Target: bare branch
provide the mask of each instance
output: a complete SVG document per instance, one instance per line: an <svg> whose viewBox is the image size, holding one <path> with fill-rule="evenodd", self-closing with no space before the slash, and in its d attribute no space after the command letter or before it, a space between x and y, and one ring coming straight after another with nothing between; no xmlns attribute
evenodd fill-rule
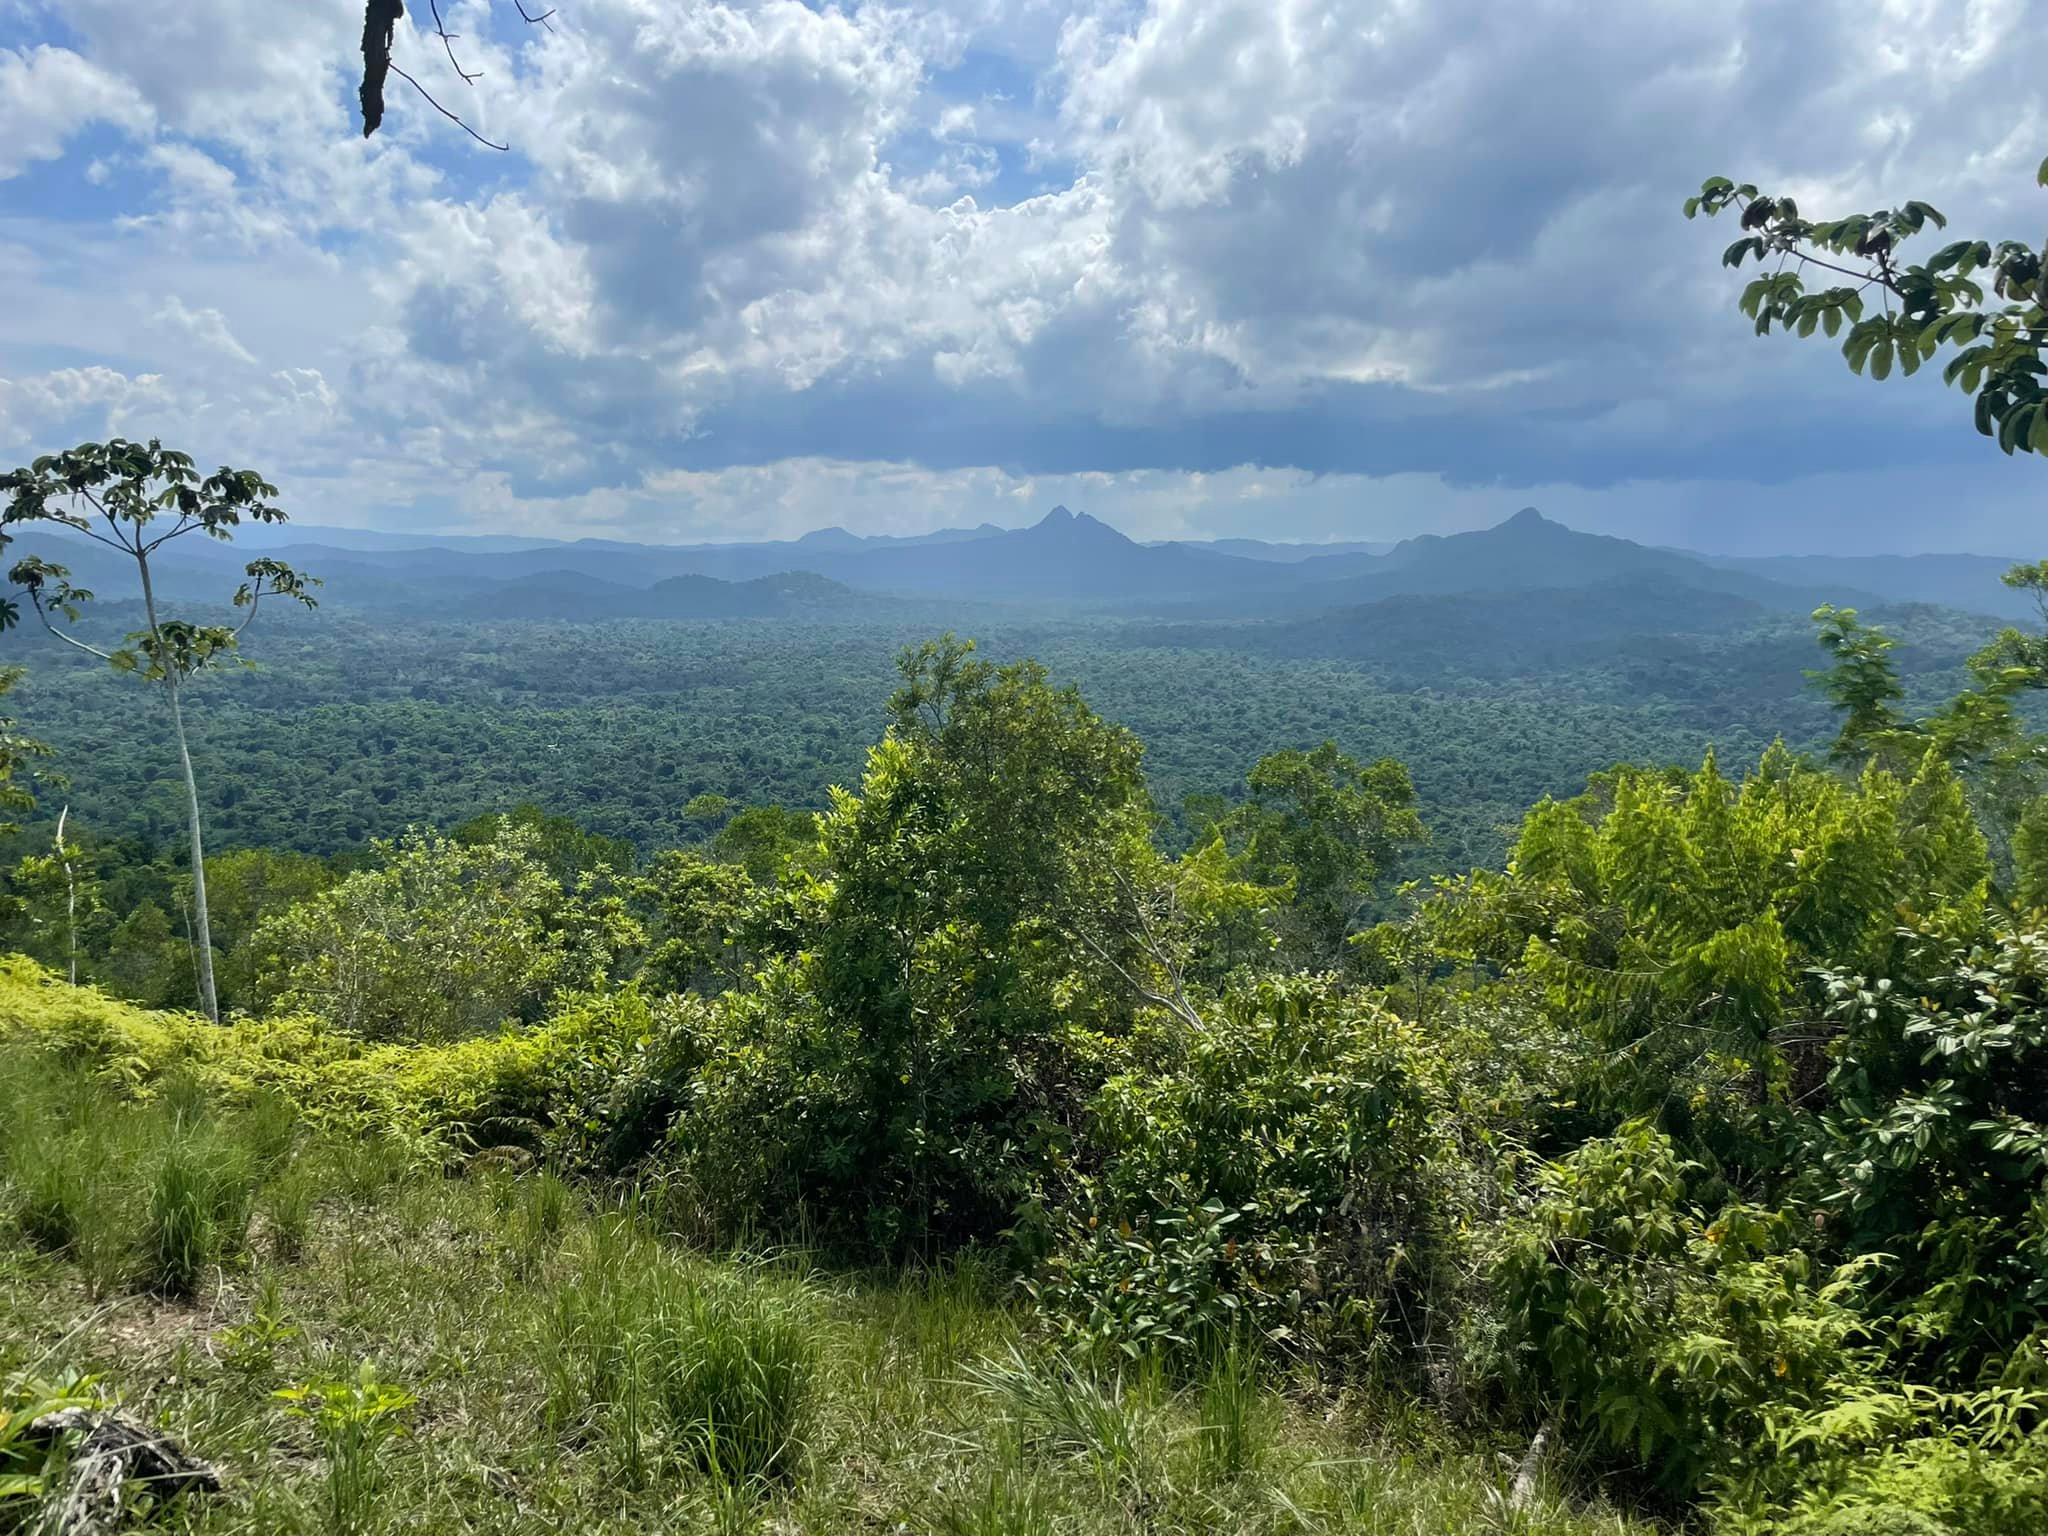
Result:
<svg viewBox="0 0 2048 1536"><path fill-rule="evenodd" d="M509 145L494 142L484 137L457 115L438 102L417 80L394 62L389 62L388 69L408 82L437 111L455 123L479 143L494 150L504 152L509 151Z"/></svg>
<svg viewBox="0 0 2048 1536"><path fill-rule="evenodd" d="M30 595L31 603L44 626L54 637L65 643L111 663L111 655L79 640L56 627L41 603L39 594L32 591Z"/></svg>
<svg viewBox="0 0 2048 1536"><path fill-rule="evenodd" d="M123 533L123 523L88 489L81 487L74 494L74 499L82 499L107 523L112 536L96 534L83 522L66 524L89 538L132 555L137 553L136 543ZM134 537L137 542L141 535L137 532Z"/></svg>
<svg viewBox="0 0 2048 1536"><path fill-rule="evenodd" d="M152 553L163 544L187 531L196 524L187 516L181 513L178 521L171 529L154 540L143 545L142 554Z"/></svg>
<svg viewBox="0 0 2048 1536"><path fill-rule="evenodd" d="M1169 996L1149 987L1112 956L1103 945L1084 929L1077 926L1071 930L1076 938L1117 975L1137 997L1172 1014L1191 1029L1199 1033L1207 1033L1207 1025L1183 996Z"/></svg>
<svg viewBox="0 0 2048 1536"><path fill-rule="evenodd" d="M260 581L253 585L246 615L233 631L234 637L238 640L255 618L263 594L267 590Z"/></svg>
<svg viewBox="0 0 2048 1536"><path fill-rule="evenodd" d="M530 25L541 25L551 32L555 30L549 25L549 18L555 14L555 10L551 8L537 16L528 13L523 4L523 0L515 0L515 5L523 21Z"/></svg>
<svg viewBox="0 0 2048 1536"><path fill-rule="evenodd" d="M133 549L124 542L93 531L89 526L81 526L68 522L64 524L89 539L111 548L115 548L127 554L134 554Z"/></svg>
<svg viewBox="0 0 2048 1536"><path fill-rule="evenodd" d="M462 67L452 48L452 42L460 36L448 33L438 8L438 0L429 0L437 34L442 41L450 63L465 84L472 84L481 77L481 72L469 72Z"/></svg>

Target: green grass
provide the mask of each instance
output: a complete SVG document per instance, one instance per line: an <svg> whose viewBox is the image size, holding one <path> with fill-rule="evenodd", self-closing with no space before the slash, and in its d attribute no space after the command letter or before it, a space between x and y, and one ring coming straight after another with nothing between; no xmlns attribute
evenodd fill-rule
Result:
<svg viewBox="0 0 2048 1536"><path fill-rule="evenodd" d="M466 1532L868 1532L976 1536L1510 1532L1625 1535L1650 1529L1610 1511L1543 1500L1525 1513L1505 1508L1512 1447L1459 1445L1440 1429L1392 1431L1369 1399L1293 1394L1253 1353L1228 1351L1186 1381L1140 1365L1106 1371L1044 1352L1000 1273L971 1257L898 1275L854 1275L820 1269L804 1254L713 1256L685 1249L644 1208L612 1206L547 1174L456 1179L406 1170L401 1148L314 1138L274 1106L221 1107L179 1090L140 1104L1 1050L0 1384L79 1371L228 1471L226 1492L181 1504L166 1527L195 1533ZM51 1196L70 1213L68 1242L50 1242ZM27 1511L0 1505L0 1532Z"/></svg>

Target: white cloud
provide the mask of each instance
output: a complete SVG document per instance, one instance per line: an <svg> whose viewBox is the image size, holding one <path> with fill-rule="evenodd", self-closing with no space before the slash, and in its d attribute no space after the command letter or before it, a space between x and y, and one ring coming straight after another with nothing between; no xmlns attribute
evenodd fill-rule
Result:
<svg viewBox="0 0 2048 1536"><path fill-rule="evenodd" d="M220 310L212 308L190 309L174 294L152 317L154 322L184 335L200 345L238 363L254 366L256 359L234 336Z"/></svg>
<svg viewBox="0 0 2048 1536"><path fill-rule="evenodd" d="M71 135L90 124L105 121L134 133L147 133L153 117L141 94L120 76L66 48L42 45L23 50L0 49L0 181L17 176L32 163L60 158Z"/></svg>
<svg viewBox="0 0 2048 1536"><path fill-rule="evenodd" d="M477 520L645 519L651 485L682 486L719 528L808 516L892 529L1061 491L1042 469L1112 471L1103 494L1151 529L1237 504L1215 469L1241 458L1352 472L1574 485L1695 484L1786 481L1813 456L1950 457L1967 415L1934 381L1872 391L1821 349L1755 344L1735 314L1715 235L1676 217L1677 199L1710 170L1781 182L1817 208L1927 195L1970 224L2025 235L2048 98L2029 61L2048 0L1886 0L1878 20L1848 0L1790 6L1693 0L1636 9L1549 3L1505 15L1482 0L980 0L815 7L792 0L579 0L546 32L487 0L443 6L476 85L454 80L433 36L406 22L399 56L510 156L475 147L395 80L385 131L365 144L352 119L358 0L191 0L177 7L49 0L52 42L0 54L0 177L56 156L86 123L110 122L136 143L94 163L128 198L118 222L0 227L5 439L147 406L167 434L304 479L340 507L458 506ZM1276 494L1270 471L1243 470L1304 519L1354 517L1330 473ZM128 386L49 383L83 357ZM1411 516L1455 518L1452 501L1415 494ZM2000 508L2005 463L1972 469Z"/></svg>

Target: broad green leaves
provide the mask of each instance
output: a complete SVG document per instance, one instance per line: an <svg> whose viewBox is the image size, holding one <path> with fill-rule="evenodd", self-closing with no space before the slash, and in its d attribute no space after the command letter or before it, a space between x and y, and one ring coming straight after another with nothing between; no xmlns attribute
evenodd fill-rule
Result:
<svg viewBox="0 0 2048 1536"><path fill-rule="evenodd" d="M103 443L87 443L1 475L0 552L24 525L50 523L129 555L136 560L153 633L147 646L130 645L113 664L161 682L219 659L232 647L239 629L184 627L173 637L158 623L148 569L149 556L170 540L196 532L225 542L244 520L268 524L286 522L286 514L271 502L278 490L252 471L223 468L201 479L188 457L152 439L146 445L115 438ZM70 584L68 568L35 555L15 563L7 579L26 594L43 624L54 629L53 615L74 624L93 592ZM252 617L263 596L273 594L313 607L315 580L272 558L251 561L231 602ZM19 620L18 604L0 604L0 629Z"/></svg>
<svg viewBox="0 0 2048 1536"><path fill-rule="evenodd" d="M2048 453L2048 410L2044 410L2042 343L2048 339L2048 309L2044 309L2042 266L2048 255L2015 241L1954 240L1917 265L1901 261L1899 249L1929 228L1946 228L1946 218L1923 201L1830 221L1805 220L1791 198L1766 196L1753 186L1714 176L1682 205L1687 219L1736 211L1744 234L1722 251L1722 265L1735 269L1750 261L1771 269L1746 286L1739 304L1760 337L1780 328L1808 338L1820 329L1833 338L1849 323L1842 354L1853 372L1883 381L1896 371L1909 377L1946 345L1960 348L1944 369L1944 381L1975 397L1974 424L2006 453ZM1851 282L1809 291L1808 278L1823 274ZM1992 310L1974 273L1988 273L1992 293L2003 305ZM1864 316L1866 301L1881 312Z"/></svg>
<svg viewBox="0 0 2048 1536"><path fill-rule="evenodd" d="M486 1033L534 1013L556 987L589 981L578 973L578 935L566 893L535 859L537 836L531 828L508 822L490 845L470 846L423 833L376 846L382 867L359 872L269 918L255 940L267 960L262 987L285 1009L304 1009L365 1038L444 1041Z"/></svg>

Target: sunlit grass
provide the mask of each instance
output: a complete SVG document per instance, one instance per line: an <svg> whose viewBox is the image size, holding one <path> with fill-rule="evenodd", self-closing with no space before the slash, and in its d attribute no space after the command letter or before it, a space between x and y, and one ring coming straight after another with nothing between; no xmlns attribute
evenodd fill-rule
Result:
<svg viewBox="0 0 2048 1536"><path fill-rule="evenodd" d="M230 1473L227 1492L182 1505L174 1528L203 1532L829 1532L1020 1536L1057 1533L1615 1532L1646 1529L1602 1511L1506 1510L1501 1458L1423 1435L1390 1440L1361 1405L1293 1399L1255 1351L1227 1349L1189 1375L1068 1360L1037 1345L1005 1273L971 1256L892 1275L820 1271L803 1255L705 1256L666 1234L653 1206L613 1206L547 1173L455 1179L407 1171L402 1148L352 1137L325 1142L271 1105L211 1106L180 1091L135 1105L48 1070L32 1085L0 1054L0 1105L9 1110L0 1174L0 1375L80 1369Z"/></svg>

